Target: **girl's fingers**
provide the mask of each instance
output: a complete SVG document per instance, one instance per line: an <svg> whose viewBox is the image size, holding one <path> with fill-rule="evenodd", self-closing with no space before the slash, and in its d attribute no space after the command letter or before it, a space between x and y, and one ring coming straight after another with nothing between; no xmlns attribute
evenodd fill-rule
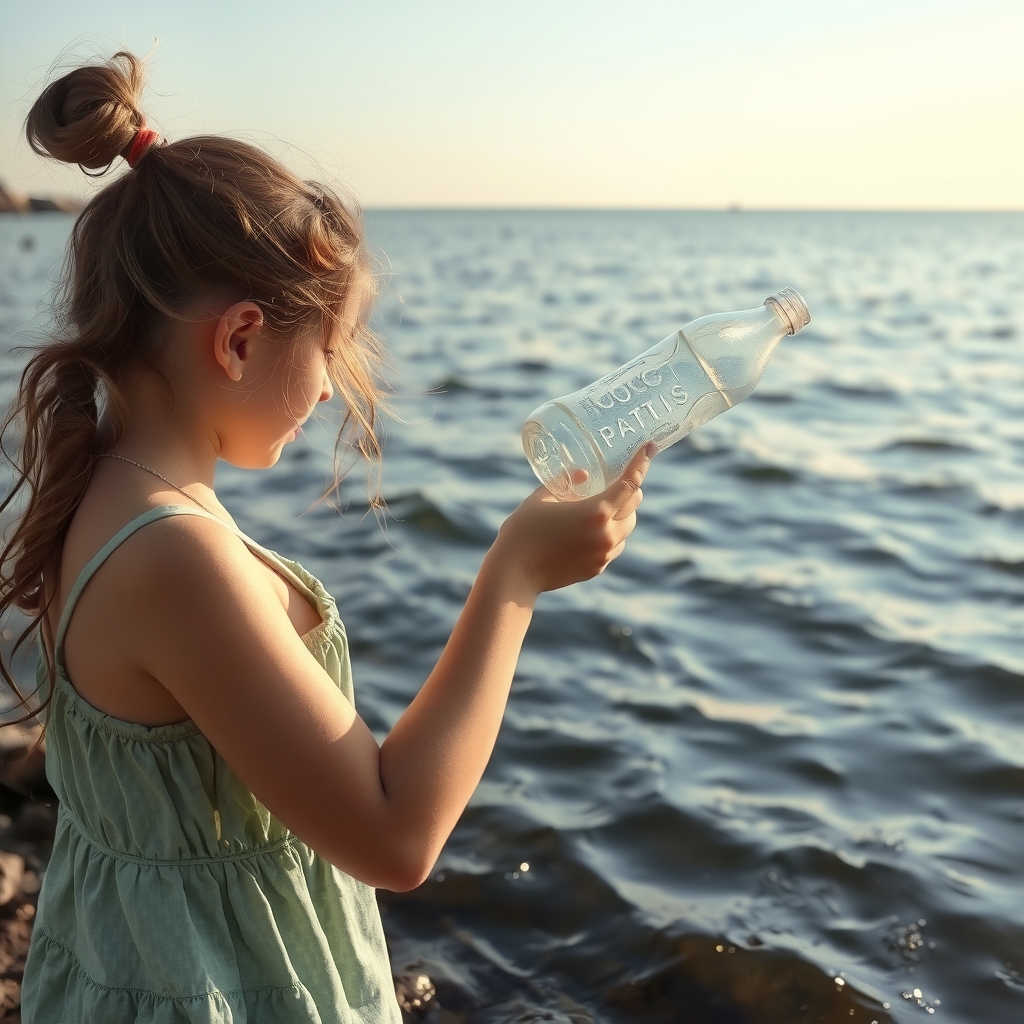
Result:
<svg viewBox="0 0 1024 1024"><path fill-rule="evenodd" d="M622 521L623 524L621 530L620 528L621 541L624 541L632 533L636 526L637 522L637 518L635 513L632 513Z"/></svg>
<svg viewBox="0 0 1024 1024"><path fill-rule="evenodd" d="M653 456L657 451L656 445L649 443L636 452L618 479L609 486L600 497L600 502L611 510L613 519L623 518L634 510L639 503L637 495L642 499L641 486Z"/></svg>
<svg viewBox="0 0 1024 1024"><path fill-rule="evenodd" d="M625 547L625 539L621 540L609 553L607 561L609 563L620 555Z"/></svg>
<svg viewBox="0 0 1024 1024"><path fill-rule="evenodd" d="M643 499L643 492L639 488L626 502L624 506L619 510L613 518L617 521L620 521L635 513Z"/></svg>
<svg viewBox="0 0 1024 1024"><path fill-rule="evenodd" d="M592 577L622 553L627 539L636 526L637 510L643 498L641 486L657 445L649 444L635 453L619 478L601 493L578 502L561 500L545 487L539 487L506 522L499 533L502 551L521 568L538 592L557 589ZM578 469L574 475L565 474L561 482L577 484L585 482L586 474Z"/></svg>

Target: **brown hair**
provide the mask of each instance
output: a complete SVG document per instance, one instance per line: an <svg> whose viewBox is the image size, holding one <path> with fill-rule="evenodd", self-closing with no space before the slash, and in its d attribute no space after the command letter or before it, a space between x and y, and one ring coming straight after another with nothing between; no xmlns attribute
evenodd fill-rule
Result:
<svg viewBox="0 0 1024 1024"><path fill-rule="evenodd" d="M259 148L223 137L199 136L150 147L134 169L106 186L87 205L74 225L54 307L54 333L31 357L22 373L18 395L0 428L0 449L16 468L14 489L0 504L1 514L25 488L23 509L0 555L0 618L16 606L33 620L15 642L11 657L43 621L54 595L46 595L43 578L57 579L66 531L87 486L95 458L120 438L124 424L124 402L119 389L127 372L144 362L155 369L162 324L184 317L189 302L213 289L258 303L268 327L286 341L306 329L335 330L358 300L354 328L334 347L328 373L347 410L334 446L334 481L322 497L333 495L339 484L338 453L346 442L376 465L381 454L375 424L382 397L382 347L366 324L377 289L358 211L321 183L301 180ZM26 133L33 151L101 174L127 153L145 119L139 105L145 65L129 52L118 52L105 64L78 68L46 87L26 118ZM0 675L29 709L7 663L0 657ZM100 402L114 431L102 441L97 431ZM17 453L9 454L3 438L14 423L18 425ZM44 643L50 680L55 671Z"/></svg>

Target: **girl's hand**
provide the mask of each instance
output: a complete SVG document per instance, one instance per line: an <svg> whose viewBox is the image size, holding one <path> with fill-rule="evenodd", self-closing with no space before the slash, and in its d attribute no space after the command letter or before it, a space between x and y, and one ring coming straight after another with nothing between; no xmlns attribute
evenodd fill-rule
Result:
<svg viewBox="0 0 1024 1024"><path fill-rule="evenodd" d="M534 598L541 592L558 589L599 575L624 549L626 539L635 527L637 509L643 497L641 485L657 447L650 443L636 453L619 478L601 493L580 501L560 501L543 486L534 491L504 522L488 557L500 559L504 573L508 574Z"/></svg>

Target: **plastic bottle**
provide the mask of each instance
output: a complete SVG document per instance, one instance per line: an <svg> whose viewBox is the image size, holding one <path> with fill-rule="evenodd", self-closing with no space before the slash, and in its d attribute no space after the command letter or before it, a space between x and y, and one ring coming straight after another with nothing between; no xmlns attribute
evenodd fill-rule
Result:
<svg viewBox="0 0 1024 1024"><path fill-rule="evenodd" d="M707 315L692 321L630 362L585 388L542 405L529 416L523 430L523 447L537 477L560 499L582 499L601 491L618 477L638 447L654 440L660 451L683 438L686 434L751 395L774 349L784 336L795 334L810 322L809 308L796 289L784 288L755 309Z"/></svg>

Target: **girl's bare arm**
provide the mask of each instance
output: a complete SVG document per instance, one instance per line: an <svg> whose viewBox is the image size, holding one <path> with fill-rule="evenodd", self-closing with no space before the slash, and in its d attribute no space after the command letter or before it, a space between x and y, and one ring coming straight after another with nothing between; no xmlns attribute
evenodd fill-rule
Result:
<svg viewBox="0 0 1024 1024"><path fill-rule="evenodd" d="M434 670L381 746L298 637L272 588L253 571L250 552L217 525L193 516L161 520L135 536L151 533L134 558L139 611L134 634L147 670L171 692L255 796L294 833L342 869L374 887L410 889L424 880L481 778L497 737L516 664L538 593L595 576L621 551L634 523L648 460L640 454L606 493L583 502L559 503L540 488L507 519L485 559L464 609Z"/></svg>

